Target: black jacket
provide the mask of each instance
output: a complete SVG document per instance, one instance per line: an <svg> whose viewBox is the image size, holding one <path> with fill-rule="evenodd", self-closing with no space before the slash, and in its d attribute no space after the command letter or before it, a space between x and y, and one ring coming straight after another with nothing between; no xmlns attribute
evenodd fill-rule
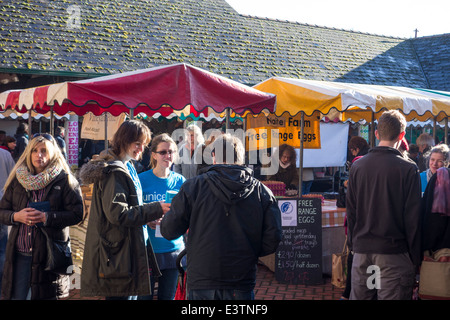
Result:
<svg viewBox="0 0 450 320"><path fill-rule="evenodd" d="M423 196L423 228L422 247L422 251L429 250L435 251L444 248L450 248L450 217L441 215L441 214L432 212L432 208L434 196L434 191L437 178L437 174L434 174L428 183ZM448 169L450 175L450 169Z"/></svg>
<svg viewBox="0 0 450 320"><path fill-rule="evenodd" d="M371 253L386 254L409 253L412 261L416 265L420 264L421 251L420 247L421 215L421 187L419 171L415 163L403 157L398 150L388 147L375 147L370 150L368 154L353 163L350 170L346 202L348 223L348 236L349 244L355 253Z"/></svg>
<svg viewBox="0 0 450 320"><path fill-rule="evenodd" d="M78 185L74 186L70 186L66 173L63 172L47 185L42 201L49 201L51 210L48 214L45 228L47 232L52 238L66 241L69 237L69 226L77 224L82 220L83 214L83 205L81 191ZM12 224L11 215L15 212L19 211L26 207L29 199L26 191L16 177L7 188L3 197L0 202L0 224L8 225L12 225L7 244L2 287L2 299L10 299L12 295L15 246L19 231L20 223ZM33 249L31 283L31 299L52 299L66 297L69 293L69 285L68 287L69 276L61 276L44 270L47 256L46 239L40 228L37 228L33 244Z"/></svg>
<svg viewBox="0 0 450 320"><path fill-rule="evenodd" d="M275 252L281 239L281 217L277 202L271 191L258 180L254 178L251 169L236 165L215 165L202 169L204 173L186 181L172 201L171 209L163 218L161 225L161 234L168 239L174 239L188 232L187 241L187 285L189 289L235 289L250 290L254 288L256 273L257 258Z"/></svg>

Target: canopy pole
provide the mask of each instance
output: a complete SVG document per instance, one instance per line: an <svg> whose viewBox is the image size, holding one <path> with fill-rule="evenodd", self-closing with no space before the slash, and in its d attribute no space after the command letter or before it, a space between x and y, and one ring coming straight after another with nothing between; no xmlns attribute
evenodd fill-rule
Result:
<svg viewBox="0 0 450 320"><path fill-rule="evenodd" d="M433 137L434 141L436 141L437 129L437 122L436 118L438 117L434 116L433 119Z"/></svg>
<svg viewBox="0 0 450 320"><path fill-rule="evenodd" d="M29 137L32 137L32 110L31 108L28 112L28 133Z"/></svg>
<svg viewBox="0 0 450 320"><path fill-rule="evenodd" d="M133 120L134 118L134 109L130 109L130 120Z"/></svg>
<svg viewBox="0 0 450 320"><path fill-rule="evenodd" d="M444 142L445 144L449 144L448 137L448 117L444 119L445 124L444 133Z"/></svg>
<svg viewBox="0 0 450 320"><path fill-rule="evenodd" d="M372 111L371 117L370 132L370 146L371 148L375 147L375 115L373 109Z"/></svg>
<svg viewBox="0 0 450 320"><path fill-rule="evenodd" d="M304 134L304 113L305 112L301 111L301 115L300 132L300 137L301 135L300 142L300 147L299 166L299 179L298 196L301 197L302 195L302 187L303 167L303 152L304 142L303 144L304 138L303 140Z"/></svg>
<svg viewBox="0 0 450 320"><path fill-rule="evenodd" d="M230 129L230 108L226 108L226 130Z"/></svg>
<svg viewBox="0 0 450 320"><path fill-rule="evenodd" d="M50 115L50 134L53 135L54 135L54 113L53 106L51 106Z"/></svg>
<svg viewBox="0 0 450 320"><path fill-rule="evenodd" d="M109 149L108 148L108 134L107 130L108 126L108 121L107 112L104 113L105 117L105 125L104 129L105 133L105 150Z"/></svg>

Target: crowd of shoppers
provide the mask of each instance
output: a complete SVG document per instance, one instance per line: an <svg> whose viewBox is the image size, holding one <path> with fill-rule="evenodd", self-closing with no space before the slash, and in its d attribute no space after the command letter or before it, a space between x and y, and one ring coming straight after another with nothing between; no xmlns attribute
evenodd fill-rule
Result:
<svg viewBox="0 0 450 320"><path fill-rule="evenodd" d="M186 129L185 143L177 145L168 134L160 134L152 139L150 130L142 121L130 120L123 123L114 135L110 148L81 167L79 178L83 184L92 184L93 188L81 277L81 296L103 296L109 300L174 300L178 273L176 262L181 251L187 253L181 264L187 271L188 298L192 300L205 299L253 299L258 258L275 252L282 238L280 209L272 192L254 176L252 170L244 166L245 152L241 140L228 134L216 133L205 141L200 128L192 124ZM405 142L406 119L397 111L386 111L379 119L375 133L380 144L370 149L366 141L354 136L347 145L354 159L350 169L346 202L348 244L352 253L349 258L349 279L344 297L357 300L374 299L411 299L414 284L424 251L450 247L449 201L436 200L436 189L444 200L450 193L441 183L449 176L450 151L446 144L434 145L426 134L417 139L418 156ZM62 128L58 128L57 138L47 134L37 134L30 139L26 125L0 149L0 182L4 193L0 202L0 270L3 274L0 292L2 299L60 299L68 294L68 274L49 270L46 262L48 239L68 241L68 227L82 221L84 214L80 187L65 161ZM290 145L281 145L279 158L280 170L272 179L286 181L287 187L298 188L299 181L295 163L295 151ZM149 144L150 169L137 173L134 163L140 159ZM369 266L377 266L382 276L370 286ZM6 237L6 226L11 226L10 234ZM1 243L5 241L3 253Z"/></svg>

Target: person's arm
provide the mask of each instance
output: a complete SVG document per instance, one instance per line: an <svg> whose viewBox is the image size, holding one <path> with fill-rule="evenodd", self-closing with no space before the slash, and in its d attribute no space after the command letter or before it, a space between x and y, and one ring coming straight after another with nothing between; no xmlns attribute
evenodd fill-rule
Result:
<svg viewBox="0 0 450 320"><path fill-rule="evenodd" d="M180 190L175 196L172 200L170 209L164 216L161 222L161 235L168 240L172 240L176 239L185 234L189 227L190 220L191 206L191 202L187 193L186 193L184 185L180 189Z"/></svg>
<svg viewBox="0 0 450 320"><path fill-rule="evenodd" d="M405 195L403 217L406 239L408 243L410 256L412 261L415 266L419 266L421 262L421 237L422 221L421 200L422 202L421 193L421 188L420 175L416 167L410 170L408 177L405 183L406 190L405 191Z"/></svg>
<svg viewBox="0 0 450 320"><path fill-rule="evenodd" d="M261 251L259 255L262 257L275 252L278 247L282 237L281 218L281 213L276 199L273 195L270 190L261 183L262 192L262 197L268 200L264 204L264 216L263 227L262 242Z"/></svg>
<svg viewBox="0 0 450 320"><path fill-rule="evenodd" d="M134 194L132 195L130 191L130 186L126 179L130 179L124 172L116 171L112 171L105 179L102 185L102 204L103 210L108 220L113 224L127 226L134 226L143 225L153 220L156 220L162 217L164 212L160 203L158 202L147 203L142 206L137 205L133 206L130 205L131 197L138 197ZM137 198L133 201L137 203Z"/></svg>

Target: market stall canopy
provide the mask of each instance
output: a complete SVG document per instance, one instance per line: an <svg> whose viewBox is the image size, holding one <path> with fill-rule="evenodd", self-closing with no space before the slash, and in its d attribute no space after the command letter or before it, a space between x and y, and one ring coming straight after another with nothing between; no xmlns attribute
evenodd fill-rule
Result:
<svg viewBox="0 0 450 320"><path fill-rule="evenodd" d="M0 112L0 119L8 119L17 120L15 119L24 120L28 120L30 116L30 112L25 113L21 113L13 109L8 109ZM33 111L31 113L31 118L34 120L46 119L46 120L50 121L51 116L50 113L43 114L39 114ZM67 115L62 115L60 116L58 115L54 118L58 119L62 119L69 120L70 118L70 114L65 114Z"/></svg>
<svg viewBox="0 0 450 320"><path fill-rule="evenodd" d="M450 116L450 93L441 91L401 87L334 82L284 78L280 77L273 77L254 86L256 89L277 95L277 108L275 114L279 116L286 112L294 116L303 110L306 116L312 115L316 110L325 115L338 111L344 121L350 119L354 121L364 120L371 121L373 112L378 116L385 110L396 109L402 112L408 120L418 120L423 121L434 117L438 122Z"/></svg>
<svg viewBox="0 0 450 320"><path fill-rule="evenodd" d="M91 112L95 115L99 115L106 111L115 116L125 112L128 113L131 108L135 114L144 113L151 116L157 112L163 116L168 116L175 110L183 110L190 109L186 112L197 116L202 112L207 115L209 109L220 113L230 108L237 114L253 113L257 114L264 110L275 112L276 96L272 94L262 92L237 82L186 64L176 64L111 75L92 79L60 83L39 87L20 90L14 90L0 93L0 109L13 108L21 112L32 109L40 113L45 113L51 110L60 115L70 112L81 115Z"/></svg>

